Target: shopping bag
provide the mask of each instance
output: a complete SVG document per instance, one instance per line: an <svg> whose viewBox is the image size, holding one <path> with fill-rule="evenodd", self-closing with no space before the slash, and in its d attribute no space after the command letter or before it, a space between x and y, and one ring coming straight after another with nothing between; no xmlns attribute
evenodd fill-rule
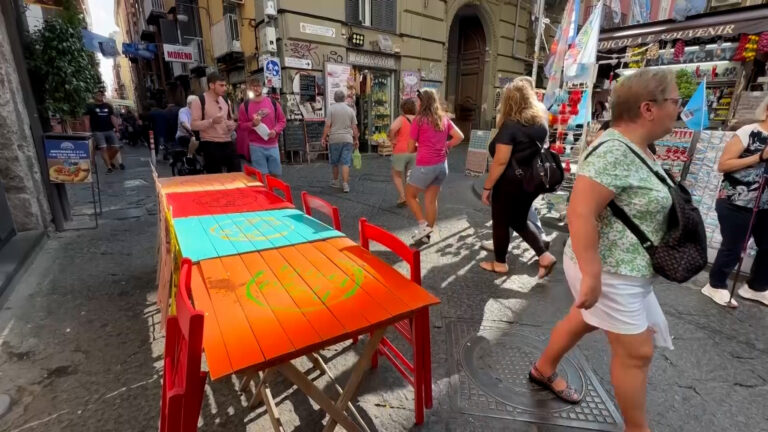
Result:
<svg viewBox="0 0 768 432"><path fill-rule="evenodd" d="M353 159L353 167L356 169L361 169L362 165L362 158L360 153L358 149L355 149L352 159Z"/></svg>

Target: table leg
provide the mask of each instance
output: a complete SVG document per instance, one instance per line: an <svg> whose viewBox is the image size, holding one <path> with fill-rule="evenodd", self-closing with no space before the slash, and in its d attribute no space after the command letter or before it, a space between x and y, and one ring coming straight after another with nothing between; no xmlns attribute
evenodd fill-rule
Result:
<svg viewBox="0 0 768 432"><path fill-rule="evenodd" d="M316 353L312 353L312 354L306 356L308 357L318 371L328 376L339 395L343 394L343 389L340 387L335 378L321 358ZM347 406L355 420L361 427L364 432L370 432L359 414L351 402Z"/></svg>
<svg viewBox="0 0 768 432"><path fill-rule="evenodd" d="M356 393L365 371L369 367L373 353L378 347L380 341L386 330L385 326L374 331L366 344L359 360L353 369L349 379L342 394L336 403L335 408L340 409L347 405L352 398ZM331 417L322 432L333 432L337 423L333 417Z"/></svg>
<svg viewBox="0 0 768 432"><path fill-rule="evenodd" d="M429 308L424 308L423 312L418 313L423 315L423 327L422 329L424 337L422 339L424 346L423 357L424 363L423 367L424 375L424 405L426 409L431 409L433 405L431 362L431 339L429 313Z"/></svg>
<svg viewBox="0 0 768 432"><path fill-rule="evenodd" d="M270 368L263 372L258 373L260 379L254 391L254 394L249 403L250 408L255 408L262 399L262 394L261 389L268 384L268 382L276 372L274 368Z"/></svg>

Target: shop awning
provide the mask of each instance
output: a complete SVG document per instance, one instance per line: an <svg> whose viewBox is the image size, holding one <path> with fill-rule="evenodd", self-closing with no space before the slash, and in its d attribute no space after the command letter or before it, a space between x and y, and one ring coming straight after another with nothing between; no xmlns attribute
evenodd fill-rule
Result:
<svg viewBox="0 0 768 432"><path fill-rule="evenodd" d="M616 50L630 46L645 45L659 41L668 41L680 39L735 37L742 33L753 34L768 31L768 6L756 6L702 14L692 16L683 21L666 20L608 30L601 32L599 46L599 50L604 51Z"/></svg>

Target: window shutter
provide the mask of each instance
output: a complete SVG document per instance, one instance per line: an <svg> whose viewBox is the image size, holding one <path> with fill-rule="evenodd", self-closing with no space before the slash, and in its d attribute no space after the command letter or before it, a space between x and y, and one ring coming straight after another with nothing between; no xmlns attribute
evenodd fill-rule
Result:
<svg viewBox="0 0 768 432"><path fill-rule="evenodd" d="M345 0L346 4L346 21L351 24L356 24L358 25L362 23L360 19L360 0Z"/></svg>
<svg viewBox="0 0 768 432"><path fill-rule="evenodd" d="M178 33L175 21L164 19L159 19L160 28L160 32L163 44L168 44L179 45L179 40Z"/></svg>
<svg viewBox="0 0 768 432"><path fill-rule="evenodd" d="M396 0L371 0L371 21L372 27L391 32L396 32L396 24L397 2Z"/></svg>

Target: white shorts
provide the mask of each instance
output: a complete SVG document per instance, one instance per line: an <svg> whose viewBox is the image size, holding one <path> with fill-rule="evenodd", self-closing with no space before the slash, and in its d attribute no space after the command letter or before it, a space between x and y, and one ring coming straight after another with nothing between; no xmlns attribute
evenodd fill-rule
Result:
<svg viewBox="0 0 768 432"><path fill-rule="evenodd" d="M601 278L602 290L597 303L590 309L581 311L585 322L598 328L618 334L640 334L650 327L654 332L654 341L657 346L673 349L672 342L666 319L654 293L651 278L642 278L603 272ZM582 275L577 263L566 257L563 265L567 281L574 297L578 297Z"/></svg>

